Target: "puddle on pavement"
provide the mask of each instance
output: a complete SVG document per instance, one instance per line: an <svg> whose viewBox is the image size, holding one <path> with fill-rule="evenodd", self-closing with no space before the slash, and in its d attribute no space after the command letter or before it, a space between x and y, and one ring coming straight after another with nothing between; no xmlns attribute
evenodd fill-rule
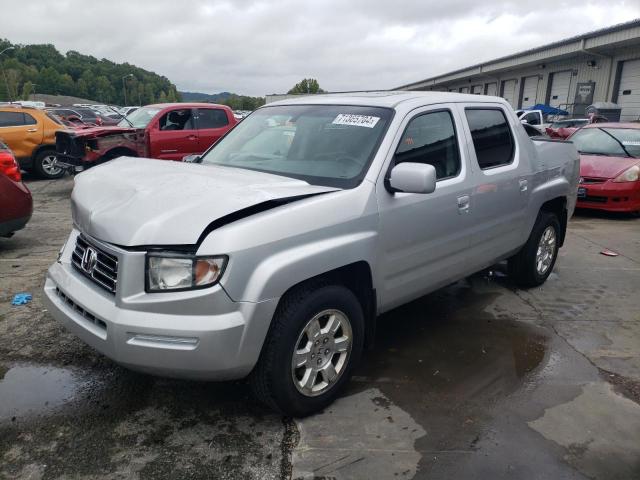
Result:
<svg viewBox="0 0 640 480"><path fill-rule="evenodd" d="M73 371L68 369L46 366L17 365L12 367L0 366L0 422L29 415L46 414L72 400L89 382Z"/></svg>
<svg viewBox="0 0 640 480"><path fill-rule="evenodd" d="M513 395L534 385L537 375L530 375L545 360L548 338L543 329L511 318L497 318L484 311L499 295L494 288L481 288L482 278L472 278L431 294L382 316L377 327L375 349L366 352L354 375L354 381L347 394L376 386L396 405L406 411L426 430L434 432L418 441L423 449L473 449L484 426L488 422L496 405Z"/></svg>

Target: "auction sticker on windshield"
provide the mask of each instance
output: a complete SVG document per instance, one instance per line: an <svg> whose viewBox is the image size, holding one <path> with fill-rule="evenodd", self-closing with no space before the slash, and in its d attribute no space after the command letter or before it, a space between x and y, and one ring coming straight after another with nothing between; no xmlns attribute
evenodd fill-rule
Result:
<svg viewBox="0 0 640 480"><path fill-rule="evenodd" d="M375 127L380 118L379 117L363 115L353 114L338 114L336 118L333 120L332 124L343 125L360 126L364 127L371 128Z"/></svg>

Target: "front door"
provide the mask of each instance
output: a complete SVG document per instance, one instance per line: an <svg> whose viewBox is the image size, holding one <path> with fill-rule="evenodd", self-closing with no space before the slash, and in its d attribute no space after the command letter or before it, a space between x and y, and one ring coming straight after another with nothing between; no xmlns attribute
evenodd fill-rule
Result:
<svg viewBox="0 0 640 480"><path fill-rule="evenodd" d="M149 136L150 138L150 156L154 158L172 160L181 160L185 156L199 152L198 139L198 132L195 126L195 121L192 109L188 108L177 108L164 113L151 127Z"/></svg>
<svg viewBox="0 0 640 480"><path fill-rule="evenodd" d="M377 273L380 303L385 310L409 301L458 279L466 274L466 250L469 244L470 215L473 209L471 202L471 190L468 185L469 172L466 149L460 147L460 118L453 105L444 104L436 109L432 107L415 110L405 119L395 142L395 153L389 163L391 166L404 162L431 163L436 169L437 179L436 190L430 194L391 193L385 188L384 179L379 179L376 189L380 218L380 246Z"/></svg>
<svg viewBox="0 0 640 480"><path fill-rule="evenodd" d="M197 153L202 153L221 138L230 128L230 119L228 118L227 111L219 108L199 108L197 111L197 125L199 136L198 146L199 150Z"/></svg>

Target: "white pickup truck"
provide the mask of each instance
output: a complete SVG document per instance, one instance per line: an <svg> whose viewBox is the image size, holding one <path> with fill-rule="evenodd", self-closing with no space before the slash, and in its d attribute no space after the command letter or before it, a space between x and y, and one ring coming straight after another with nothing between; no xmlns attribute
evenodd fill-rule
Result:
<svg viewBox="0 0 640 480"><path fill-rule="evenodd" d="M542 284L551 272L576 202L579 172L579 155L571 142L530 139L510 106L502 98L437 92L382 92L341 95L316 95L274 103L255 111L200 157L185 163L123 157L78 175L72 196L73 229L57 260L49 270L44 288L50 313L89 344L117 362L134 369L160 375L212 380L248 377L257 397L278 411L301 417L326 407L346 384L365 346L372 345L378 315L508 258L513 281L524 288Z"/></svg>

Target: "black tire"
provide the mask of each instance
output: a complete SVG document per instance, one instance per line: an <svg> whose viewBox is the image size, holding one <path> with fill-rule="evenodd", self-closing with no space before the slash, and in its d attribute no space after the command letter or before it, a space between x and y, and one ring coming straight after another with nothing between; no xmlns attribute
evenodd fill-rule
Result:
<svg viewBox="0 0 640 480"><path fill-rule="evenodd" d="M258 362L249 377L249 383L256 398L271 408L285 415L295 417L303 417L319 411L333 402L350 379L354 367L358 362L362 353L364 336L364 317L362 308L356 296L344 286L315 284L300 288L289 293L281 302L275 314ZM318 314L328 309L334 309L344 313L350 323L352 334L351 351L336 382L324 392L314 396L308 396L301 393L295 385L292 376L293 369L291 363L298 339L307 323Z"/></svg>
<svg viewBox="0 0 640 480"><path fill-rule="evenodd" d="M509 274L518 287L529 288L538 286L544 283L553 270L558 255L560 236L560 224L556 215L552 213L540 211L531 233L526 243L516 255L510 258L508 262ZM538 248L541 238L548 228L553 228L555 235L555 246L552 253L551 263L542 273L538 271L536 263Z"/></svg>
<svg viewBox="0 0 640 480"><path fill-rule="evenodd" d="M42 150L37 153L34 159L33 168L34 173L41 178L48 179L56 179L62 177L66 171L61 167L50 167L49 162L52 156L55 157L57 153L53 150L47 149L46 150Z"/></svg>

